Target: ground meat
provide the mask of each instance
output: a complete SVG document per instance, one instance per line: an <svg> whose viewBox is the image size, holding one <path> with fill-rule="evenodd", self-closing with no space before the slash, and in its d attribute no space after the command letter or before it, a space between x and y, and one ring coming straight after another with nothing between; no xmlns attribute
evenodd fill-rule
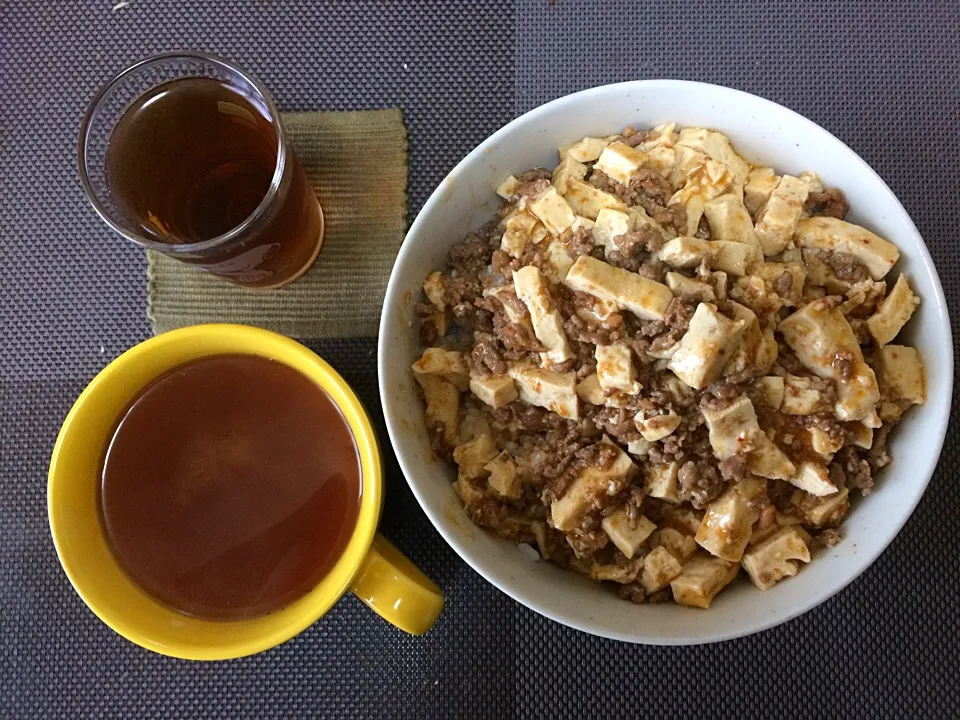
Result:
<svg viewBox="0 0 960 720"><path fill-rule="evenodd" d="M681 339L688 329L690 320L695 310L696 302L676 297L669 302L664 322L654 321L648 322L642 325L639 332L643 336L653 338L645 350L658 352L673 346Z"/></svg>
<svg viewBox="0 0 960 720"><path fill-rule="evenodd" d="M854 283L869 279L869 272L865 266L854 256L848 253L836 251L825 251L821 250L819 253L821 259L830 267L837 279L850 283Z"/></svg>
<svg viewBox="0 0 960 720"><path fill-rule="evenodd" d="M728 482L732 481L737 482L743 479L747 472L747 466L746 457L739 455L734 455L719 461L718 468L723 480Z"/></svg>
<svg viewBox="0 0 960 720"><path fill-rule="evenodd" d="M870 449L866 451L866 460L874 473L881 468L889 465L892 459L887 450L887 445L889 433L893 425L884 425L874 431L872 445Z"/></svg>
<svg viewBox="0 0 960 720"><path fill-rule="evenodd" d="M576 315L571 315L564 322L564 330L568 337L580 342L606 346L612 344L626 336L622 327L606 327Z"/></svg>
<svg viewBox="0 0 960 720"><path fill-rule="evenodd" d="M657 282L663 282L665 275L669 268L655 257L652 261L642 263L637 272L642 276Z"/></svg>
<svg viewBox="0 0 960 720"><path fill-rule="evenodd" d="M646 601L646 596L642 584L636 582L617 586L617 592L620 597L636 604L644 604Z"/></svg>
<svg viewBox="0 0 960 720"><path fill-rule="evenodd" d="M827 528L818 533L814 534L811 549L816 550L837 546L842 540L842 535L839 530L832 528Z"/></svg>
<svg viewBox="0 0 960 720"><path fill-rule="evenodd" d="M569 233L570 237L566 239L566 249L569 256L575 260L583 255L591 255L594 250L594 240L591 232L585 228L581 227Z"/></svg>
<svg viewBox="0 0 960 720"><path fill-rule="evenodd" d="M714 463L710 461L698 460L685 462L681 467L678 473L679 487L679 497L681 501L689 501L696 509L702 509L723 492L724 484Z"/></svg>
<svg viewBox="0 0 960 720"><path fill-rule="evenodd" d="M621 142L631 147L635 147L644 142L651 137L651 133L644 130L635 130L629 126L623 133L621 137Z"/></svg>
<svg viewBox="0 0 960 720"><path fill-rule="evenodd" d="M609 434L613 438L625 443L633 442L641 437L632 417L628 414L624 408L612 408L604 407L598 409L592 418L595 425L598 429Z"/></svg>
<svg viewBox="0 0 960 720"><path fill-rule="evenodd" d="M686 213L682 204L668 206L668 202L673 193L672 185L654 168L643 166L634 173L628 185L624 185L597 170L593 170L589 177L589 182L599 189L617 196L628 205L643 207L648 214L662 226L670 228L679 233L686 229Z"/></svg>
<svg viewBox="0 0 960 720"><path fill-rule="evenodd" d="M551 183L549 179L537 179L520 183L517 187L516 194L530 198L534 198L538 197L551 187Z"/></svg>
<svg viewBox="0 0 960 720"><path fill-rule="evenodd" d="M645 226L639 230L630 232L614 237L611 242L606 259L611 264L636 272L651 253L657 253L664 243L663 237L657 229L651 226Z"/></svg>
<svg viewBox="0 0 960 720"><path fill-rule="evenodd" d="M849 205L842 191L835 188L829 188L821 192L810 193L805 204L805 209L812 215L826 216L840 219L844 219L849 209Z"/></svg>
<svg viewBox="0 0 960 720"><path fill-rule="evenodd" d="M472 233L468 235L464 242L454 246L449 251L447 260L453 275L466 278L472 276L476 279L485 272L491 261L493 252L499 247L499 240L494 241L491 237L489 228L484 228L478 233Z"/></svg>
<svg viewBox="0 0 960 720"><path fill-rule="evenodd" d="M773 282L773 289L781 297L789 299L793 296L793 276L789 271L785 271Z"/></svg>
<svg viewBox="0 0 960 720"><path fill-rule="evenodd" d="M539 180L550 180L552 177L552 172L543 168L535 168L524 172L516 176L519 182L531 182Z"/></svg>
<svg viewBox="0 0 960 720"><path fill-rule="evenodd" d="M591 558L608 544L609 538L607 534L601 529L594 529L589 531L575 530L567 534L568 541L577 558L586 559Z"/></svg>
<svg viewBox="0 0 960 720"><path fill-rule="evenodd" d="M495 327L499 339L505 348L511 351L525 353L539 353L545 351L544 347L536 338L533 332L526 326L516 323L507 323L500 327Z"/></svg>
<svg viewBox="0 0 960 720"><path fill-rule="evenodd" d="M831 364L836 376L839 381L848 381L853 377L857 363L857 359L851 351L838 351L833 359Z"/></svg>
<svg viewBox="0 0 960 720"><path fill-rule="evenodd" d="M475 367L480 368L485 368L493 374L502 375L506 374L508 368L499 350L496 337L489 333L478 332L474 333L474 346L471 352L471 356Z"/></svg>
<svg viewBox="0 0 960 720"><path fill-rule="evenodd" d="M861 455L855 447L849 446L841 449L835 457L831 466L831 480L835 477L846 487L860 490L862 495L868 495L872 490L874 483L872 472L870 465Z"/></svg>

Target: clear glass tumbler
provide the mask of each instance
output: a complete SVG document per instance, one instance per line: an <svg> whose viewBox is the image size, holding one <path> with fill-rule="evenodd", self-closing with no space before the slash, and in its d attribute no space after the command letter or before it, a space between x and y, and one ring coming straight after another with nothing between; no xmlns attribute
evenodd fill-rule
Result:
<svg viewBox="0 0 960 720"><path fill-rule="evenodd" d="M313 264L323 243L324 225L321 207L294 153L269 93L256 78L220 58L197 52L171 52L143 60L119 74L95 96L82 122L78 148L80 177L90 201L103 220L117 232L143 248L154 250L241 285L258 288L276 288L295 280Z"/></svg>

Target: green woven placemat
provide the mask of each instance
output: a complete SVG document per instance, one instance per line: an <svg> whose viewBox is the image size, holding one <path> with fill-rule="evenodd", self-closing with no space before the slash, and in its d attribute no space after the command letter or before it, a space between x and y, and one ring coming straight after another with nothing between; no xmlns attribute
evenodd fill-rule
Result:
<svg viewBox="0 0 960 720"><path fill-rule="evenodd" d="M386 284L406 229L407 137L400 109L374 111L285 113L281 117L294 148L323 208L326 225L325 243L315 264L303 277L283 289L263 291L245 289L154 252L148 252L148 317L155 334L179 327L210 322L227 322L254 325L303 339L376 336Z"/></svg>

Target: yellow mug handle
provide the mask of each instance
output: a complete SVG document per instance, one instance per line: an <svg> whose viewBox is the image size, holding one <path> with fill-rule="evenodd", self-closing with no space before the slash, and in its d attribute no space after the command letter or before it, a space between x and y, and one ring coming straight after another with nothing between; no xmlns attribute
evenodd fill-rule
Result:
<svg viewBox="0 0 960 720"><path fill-rule="evenodd" d="M377 533L369 552L350 589L363 602L391 624L408 633L419 635L426 633L436 621L444 606L444 598L438 587L404 555L381 534Z"/></svg>

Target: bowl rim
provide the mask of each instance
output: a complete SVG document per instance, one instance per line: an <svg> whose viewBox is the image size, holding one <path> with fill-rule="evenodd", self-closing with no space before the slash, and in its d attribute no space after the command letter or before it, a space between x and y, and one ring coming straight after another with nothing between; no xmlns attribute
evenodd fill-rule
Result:
<svg viewBox="0 0 960 720"><path fill-rule="evenodd" d="M393 396L386 384L389 322L388 313L394 308L390 299L405 290L399 287L397 270L411 252L414 241L433 209L444 201L451 183L490 148L524 124L537 120L559 106L613 91L632 92L659 89L678 89L728 93L731 101L741 97L779 114L786 113L815 132L824 133L838 143L848 161L876 180L887 194L891 207L904 218L918 241L917 260L932 279L934 298L924 298L925 306L932 308L942 329L945 346L945 385L940 389L946 397L952 397L954 362L951 324L942 284L926 244L906 209L887 184L869 164L830 131L795 111L766 98L722 85L675 79L649 79L600 85L560 97L534 108L512 120L494 132L457 163L432 192L408 230L392 269L384 298L378 342L378 380L385 423L399 465L413 494L438 533L473 570L499 590L530 610L570 628L600 637L637 644L664 646L687 646L726 641L755 634L787 622L822 604L848 586L869 568L894 540L912 515L932 479L944 443L949 420L950 403L945 404L936 419L938 430L930 460L910 502L900 506L900 517L888 527L883 541L854 556L851 571L825 593L811 592L791 610L758 618L746 627L714 631L687 638L666 638L629 632L612 632L594 627L590 622L549 610L539 606L483 565L482 558L472 558L472 551L446 528L451 522L439 512L433 512L424 492L413 478L417 477L399 448L404 447L404 433L391 414Z"/></svg>

